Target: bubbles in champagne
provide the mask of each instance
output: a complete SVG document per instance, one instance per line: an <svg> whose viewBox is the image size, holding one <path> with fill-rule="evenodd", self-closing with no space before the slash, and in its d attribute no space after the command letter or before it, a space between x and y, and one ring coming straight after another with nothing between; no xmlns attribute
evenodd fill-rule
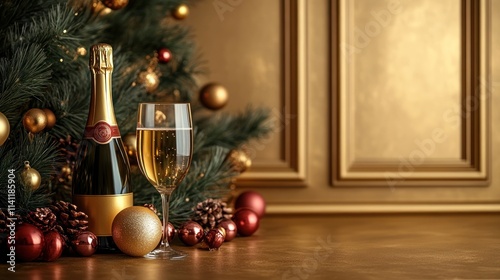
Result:
<svg viewBox="0 0 500 280"><path fill-rule="evenodd" d="M138 159L143 172L151 183L160 191L171 191L180 183L185 176L189 168L191 162L192 144L192 129L138 129Z"/></svg>

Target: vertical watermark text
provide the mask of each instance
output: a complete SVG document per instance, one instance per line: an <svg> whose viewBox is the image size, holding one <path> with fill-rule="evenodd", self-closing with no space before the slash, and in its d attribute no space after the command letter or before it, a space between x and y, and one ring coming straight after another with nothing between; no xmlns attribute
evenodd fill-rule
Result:
<svg viewBox="0 0 500 280"><path fill-rule="evenodd" d="M8 195L7 200L8 204L7 213L8 218L7 221L8 234L7 241L8 252L7 255L8 270L11 272L15 272L16 260L15 240L16 232L16 222L17 218L15 217L16 203L16 183L15 178L16 178L14 169L8 169L7 184L8 188L7 195Z"/></svg>

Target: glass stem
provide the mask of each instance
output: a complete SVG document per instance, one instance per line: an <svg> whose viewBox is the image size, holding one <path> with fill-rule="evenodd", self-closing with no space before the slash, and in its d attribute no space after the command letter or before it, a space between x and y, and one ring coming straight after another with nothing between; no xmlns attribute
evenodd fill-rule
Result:
<svg viewBox="0 0 500 280"><path fill-rule="evenodd" d="M160 249L165 249L170 246L168 240L168 222L169 206L170 194L168 193L161 193L162 205L162 211L163 225L162 238L160 246Z"/></svg>

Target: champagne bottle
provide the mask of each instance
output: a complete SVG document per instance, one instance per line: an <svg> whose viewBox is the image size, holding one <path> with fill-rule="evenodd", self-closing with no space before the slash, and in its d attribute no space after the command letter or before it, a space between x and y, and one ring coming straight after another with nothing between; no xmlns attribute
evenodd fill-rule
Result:
<svg viewBox="0 0 500 280"><path fill-rule="evenodd" d="M98 252L109 252L118 251L111 237L112 220L123 209L133 205L133 195L130 189L130 168L114 113L111 81L113 67L112 56L112 46L105 44L98 44L91 47L89 66L91 73L91 102L84 135L77 153L77 159L73 174L73 202L89 216L89 231L93 232L98 238Z"/></svg>

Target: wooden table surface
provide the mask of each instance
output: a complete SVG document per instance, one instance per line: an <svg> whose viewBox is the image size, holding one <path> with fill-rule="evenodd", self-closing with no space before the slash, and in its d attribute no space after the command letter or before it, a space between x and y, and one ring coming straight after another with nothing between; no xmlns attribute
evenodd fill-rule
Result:
<svg viewBox="0 0 500 280"><path fill-rule="evenodd" d="M7 271L7 265L1 265L0 279L85 279L130 280L137 279L242 279L500 279L500 213L492 214L404 214L392 215L326 215L304 216L268 216L263 219L259 231L251 237L238 238L224 244L219 251L212 252L192 247L185 247L174 241L175 247L189 253L188 259L177 261L153 260L128 257L124 255L95 255L89 258L63 257L52 263L37 262L17 264L15 273Z"/></svg>

